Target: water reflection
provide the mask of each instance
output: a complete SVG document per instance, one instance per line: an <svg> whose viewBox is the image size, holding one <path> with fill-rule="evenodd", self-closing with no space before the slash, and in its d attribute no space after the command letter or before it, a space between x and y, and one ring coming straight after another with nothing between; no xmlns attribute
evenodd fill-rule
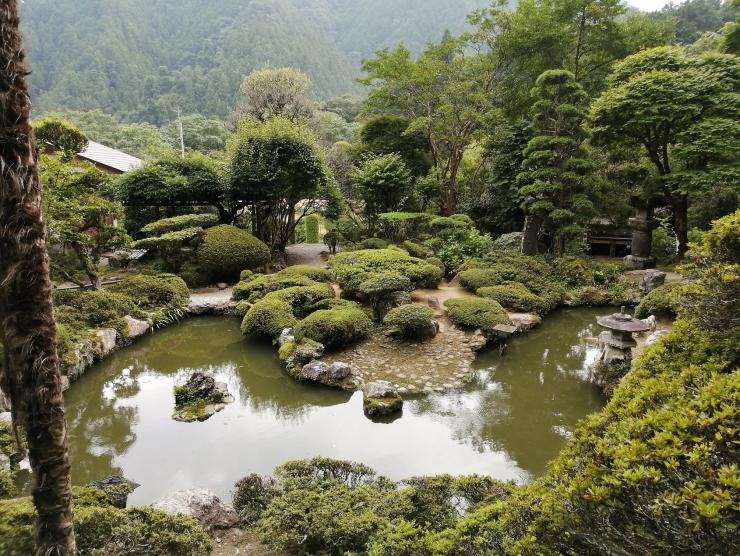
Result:
<svg viewBox="0 0 740 556"><path fill-rule="evenodd" d="M542 328L512 342L502 358L496 353L483 353L476 363L477 381L458 392L408 400L401 418L391 423L374 423L363 417L361 396L294 382L282 372L273 347L245 342L234 319L196 318L151 335L93 368L67 392L74 483L80 484L118 472L143 485L132 497L132 503L145 503L176 489L203 485L226 497L234 481L248 472L267 472L286 460L319 455L359 460L394 478L433 473L486 473L499 478L525 480L539 474L564 443L578 419L603 405L596 388L584 381L585 362L595 356L595 347L587 341L595 332L589 327L598 311L583 309L560 312L548 318ZM194 369L206 369L225 382L237 401L205 423L179 423L171 420L174 384L185 380Z"/></svg>

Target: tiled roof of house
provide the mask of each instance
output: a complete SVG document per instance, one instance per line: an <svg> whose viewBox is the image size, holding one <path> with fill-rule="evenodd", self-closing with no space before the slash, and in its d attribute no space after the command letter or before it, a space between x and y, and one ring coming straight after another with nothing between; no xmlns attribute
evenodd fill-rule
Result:
<svg viewBox="0 0 740 556"><path fill-rule="evenodd" d="M127 172L141 167L144 163L141 159L93 141L89 141L86 149L82 152L78 154L79 157L88 161L108 167L121 172Z"/></svg>

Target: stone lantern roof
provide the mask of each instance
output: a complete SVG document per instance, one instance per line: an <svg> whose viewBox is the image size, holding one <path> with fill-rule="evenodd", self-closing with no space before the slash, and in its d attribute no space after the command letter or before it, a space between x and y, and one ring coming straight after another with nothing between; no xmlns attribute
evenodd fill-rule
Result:
<svg viewBox="0 0 740 556"><path fill-rule="evenodd" d="M635 318L625 312L625 307L622 305L620 312L597 318L597 323L603 327L613 331L626 333L643 332L651 329L644 321Z"/></svg>

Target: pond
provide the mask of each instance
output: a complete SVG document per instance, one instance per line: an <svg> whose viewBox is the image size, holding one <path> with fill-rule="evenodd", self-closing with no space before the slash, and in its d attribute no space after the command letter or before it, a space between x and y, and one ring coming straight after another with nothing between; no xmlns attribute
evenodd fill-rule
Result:
<svg viewBox="0 0 740 556"><path fill-rule="evenodd" d="M66 394L74 484L81 484L113 474L122 474L141 485L130 498L130 504L144 504L179 489L197 486L208 487L228 501L234 481L250 472L267 473L286 460L322 456L360 461L395 479L422 474L487 474L500 479L529 480L545 472L547 462L558 453L579 419L601 408L604 402L597 388L586 381L586 365L597 356L595 317L608 310L563 309L547 317L543 325L527 335L511 341L503 357L493 350L482 353L475 364L475 379L462 390L406 400L402 417L391 423L375 423L363 417L362 396L293 381L282 372L273 347L246 342L241 335L237 319L208 317L191 319L148 336L91 368ZM174 383L183 381L196 369L208 370L226 383L237 401L204 423L183 423L172 421Z"/></svg>

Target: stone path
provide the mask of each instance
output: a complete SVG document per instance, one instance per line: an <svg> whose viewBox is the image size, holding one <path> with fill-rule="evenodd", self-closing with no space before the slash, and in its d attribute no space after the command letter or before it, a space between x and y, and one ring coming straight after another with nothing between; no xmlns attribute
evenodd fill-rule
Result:
<svg viewBox="0 0 740 556"><path fill-rule="evenodd" d="M296 244L286 247L287 261L287 266L302 265L308 265L312 266L325 267L328 256L328 248L322 243L318 244Z"/></svg>

